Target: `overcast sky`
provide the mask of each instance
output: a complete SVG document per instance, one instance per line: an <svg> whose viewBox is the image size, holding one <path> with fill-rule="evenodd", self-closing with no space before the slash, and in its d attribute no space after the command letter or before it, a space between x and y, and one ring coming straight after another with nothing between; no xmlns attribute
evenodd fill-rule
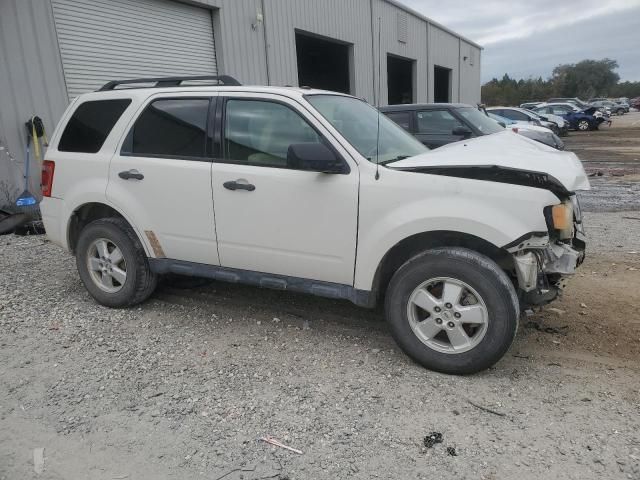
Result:
<svg viewBox="0 0 640 480"><path fill-rule="evenodd" d="M494 77L500 78L505 72L514 78L549 77L554 66L561 63L575 63L585 58L596 59L607 57L617 60L620 66L618 72L622 80L640 81L640 0L445 0L400 0L414 9L483 46L482 59L482 79L483 83Z"/></svg>

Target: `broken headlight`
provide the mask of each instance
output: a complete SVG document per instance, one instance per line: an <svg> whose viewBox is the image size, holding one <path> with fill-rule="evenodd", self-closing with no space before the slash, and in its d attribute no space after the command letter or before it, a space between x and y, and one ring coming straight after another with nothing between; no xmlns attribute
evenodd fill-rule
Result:
<svg viewBox="0 0 640 480"><path fill-rule="evenodd" d="M568 200L560 204L551 206L545 208L545 216L551 233L555 232L558 239L565 240L573 238L574 232L574 208L571 200Z"/></svg>

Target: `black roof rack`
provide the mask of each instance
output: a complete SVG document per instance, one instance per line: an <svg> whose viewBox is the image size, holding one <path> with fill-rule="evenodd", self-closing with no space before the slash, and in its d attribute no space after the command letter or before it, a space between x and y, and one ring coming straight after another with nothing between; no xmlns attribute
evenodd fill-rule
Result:
<svg viewBox="0 0 640 480"><path fill-rule="evenodd" d="M207 80L214 81L225 86L241 86L241 83L233 77L226 75L221 75L219 76L202 76L180 77L141 78L137 79L117 80L111 81L102 86L98 91L106 91L115 90L117 86L124 85L144 83L156 83L151 87L136 87L139 88L150 88L173 87L180 86L182 82L191 81L203 81Z"/></svg>

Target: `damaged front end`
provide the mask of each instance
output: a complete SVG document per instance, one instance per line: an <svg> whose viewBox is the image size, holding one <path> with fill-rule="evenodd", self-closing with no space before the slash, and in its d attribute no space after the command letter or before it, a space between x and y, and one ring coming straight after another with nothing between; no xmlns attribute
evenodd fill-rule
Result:
<svg viewBox="0 0 640 480"><path fill-rule="evenodd" d="M522 309L544 305L556 299L564 287L563 280L566 276L572 276L585 259L585 239L580 208L578 198L574 195L561 204L544 209L549 231L532 233L505 247L513 256Z"/></svg>

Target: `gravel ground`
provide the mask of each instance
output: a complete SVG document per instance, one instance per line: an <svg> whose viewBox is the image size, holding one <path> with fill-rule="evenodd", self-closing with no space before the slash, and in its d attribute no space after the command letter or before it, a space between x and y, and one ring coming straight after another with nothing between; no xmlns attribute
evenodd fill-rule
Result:
<svg viewBox="0 0 640 480"><path fill-rule="evenodd" d="M638 249L640 221L622 221L619 215L589 214L585 220L592 235L594 252L559 303L524 320L513 348L497 366L477 376L455 377L429 372L411 362L394 344L378 311L367 311L343 302L226 284L164 284L144 306L127 310L109 310L94 303L79 282L73 259L39 237L0 237L0 364L0 479L143 479L176 478L238 479L509 478L599 479L640 478L640 322L636 311L640 302L640 256L631 252ZM304 452L300 455L257 441L267 433ZM44 448L44 474L34 473L33 449ZM440 431L444 442L426 449L423 437Z"/></svg>

